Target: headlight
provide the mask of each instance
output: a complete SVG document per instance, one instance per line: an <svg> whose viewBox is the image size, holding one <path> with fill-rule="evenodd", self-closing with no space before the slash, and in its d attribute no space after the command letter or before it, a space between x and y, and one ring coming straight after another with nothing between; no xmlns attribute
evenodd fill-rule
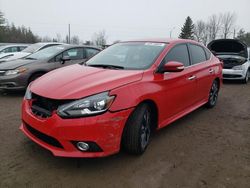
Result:
<svg viewBox="0 0 250 188"><path fill-rule="evenodd" d="M66 118L70 118L81 117L99 114L104 112L108 110L108 109L112 103L115 97L116 96L110 96L109 97L108 92L105 92L95 95L82 99L76 101L60 106L59 107L57 112L59 116Z"/></svg>
<svg viewBox="0 0 250 188"><path fill-rule="evenodd" d="M30 90L29 86L28 86L25 93L24 98L24 99L29 100L33 99L32 98L32 94Z"/></svg>
<svg viewBox="0 0 250 188"><path fill-rule="evenodd" d="M242 70L242 65L237 65L239 66L235 66L231 69L236 70Z"/></svg>
<svg viewBox="0 0 250 188"><path fill-rule="evenodd" d="M19 68L14 70L9 70L5 72L6 77L7 76L10 75L14 75L22 73L28 70L25 68Z"/></svg>

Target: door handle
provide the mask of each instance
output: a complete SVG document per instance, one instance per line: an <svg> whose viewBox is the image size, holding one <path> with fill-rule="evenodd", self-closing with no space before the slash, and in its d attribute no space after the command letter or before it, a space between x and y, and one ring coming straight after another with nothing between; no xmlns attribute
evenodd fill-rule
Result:
<svg viewBox="0 0 250 188"><path fill-rule="evenodd" d="M188 80L192 80L196 79L196 76L192 75L194 76L190 76L188 79Z"/></svg>
<svg viewBox="0 0 250 188"><path fill-rule="evenodd" d="M209 73L213 73L214 71L215 70L211 69L210 68Z"/></svg>

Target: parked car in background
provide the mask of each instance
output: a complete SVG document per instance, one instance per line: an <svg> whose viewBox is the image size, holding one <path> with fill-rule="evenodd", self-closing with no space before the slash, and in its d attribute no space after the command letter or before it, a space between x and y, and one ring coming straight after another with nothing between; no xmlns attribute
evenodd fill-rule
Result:
<svg viewBox="0 0 250 188"><path fill-rule="evenodd" d="M1 57L0 55L0 63L2 62L15 60L18 59L25 57L33 53L48 47L57 45L61 45L63 43L58 43L52 42L48 43L41 42L37 43L36 43L29 46L20 52L14 53L11 55Z"/></svg>
<svg viewBox="0 0 250 188"><path fill-rule="evenodd" d="M7 44L9 45L4 45L0 46L0 62L4 59L6 59L14 55L14 54L23 50L30 45L28 44Z"/></svg>
<svg viewBox="0 0 250 188"><path fill-rule="evenodd" d="M0 46L0 54L5 53L12 53L19 52L23 50L29 46L28 44L15 44L11 45L6 45Z"/></svg>
<svg viewBox="0 0 250 188"><path fill-rule="evenodd" d="M86 46L59 45L55 45L57 46L52 46L36 52L24 58L6 62L0 63L0 89L11 90L21 89L25 89L28 85L31 82L46 73L52 70L77 63L81 63L85 60L89 58L101 50L98 48Z"/></svg>
<svg viewBox="0 0 250 188"><path fill-rule="evenodd" d="M22 107L22 124L20 128L30 139L52 152L55 156L72 157L102 157L119 152L121 144L129 153L141 154L145 151L149 143L151 131L162 128L203 105L210 108L216 105L222 77L222 63L205 47L195 41L187 40L176 40L154 39L150 40L133 41L117 43L107 48L86 62L85 66L77 64L50 72L31 83L27 89Z"/></svg>
<svg viewBox="0 0 250 188"><path fill-rule="evenodd" d="M215 55L221 60L223 61L223 79L232 80L240 80L244 83L247 83L249 79L250 75L250 59L248 50L246 44L238 40L234 39L218 39L220 40L216 40L209 42L208 47L213 53Z"/></svg>

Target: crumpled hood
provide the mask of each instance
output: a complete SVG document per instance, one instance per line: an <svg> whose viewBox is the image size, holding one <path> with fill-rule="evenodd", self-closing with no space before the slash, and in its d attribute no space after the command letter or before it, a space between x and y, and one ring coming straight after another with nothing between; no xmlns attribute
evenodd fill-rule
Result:
<svg viewBox="0 0 250 188"><path fill-rule="evenodd" d="M141 70L116 70L97 68L79 65L77 64L70 66L66 67L50 72L39 78L31 84L30 88L31 92L44 97L52 99L78 99L95 94L111 90L118 87L134 82L138 81L142 79L143 71Z"/></svg>
<svg viewBox="0 0 250 188"><path fill-rule="evenodd" d="M18 60L8 61L0 63L0 70L12 70L25 65L32 63L37 60L20 59L16 59Z"/></svg>

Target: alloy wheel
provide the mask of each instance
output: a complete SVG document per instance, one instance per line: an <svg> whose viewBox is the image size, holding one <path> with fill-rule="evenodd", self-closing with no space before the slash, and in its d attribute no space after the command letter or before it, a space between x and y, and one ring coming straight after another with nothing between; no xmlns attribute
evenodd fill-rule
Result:
<svg viewBox="0 0 250 188"><path fill-rule="evenodd" d="M151 130L150 129L150 115L148 110L147 109L144 113L141 127L141 137L140 135L141 141L141 146L143 150L146 148L149 142L150 134Z"/></svg>
<svg viewBox="0 0 250 188"><path fill-rule="evenodd" d="M218 96L218 92L219 90L217 81L214 81L212 87L210 91L209 98L209 102L210 100L211 105L215 105L215 104L217 101Z"/></svg>

